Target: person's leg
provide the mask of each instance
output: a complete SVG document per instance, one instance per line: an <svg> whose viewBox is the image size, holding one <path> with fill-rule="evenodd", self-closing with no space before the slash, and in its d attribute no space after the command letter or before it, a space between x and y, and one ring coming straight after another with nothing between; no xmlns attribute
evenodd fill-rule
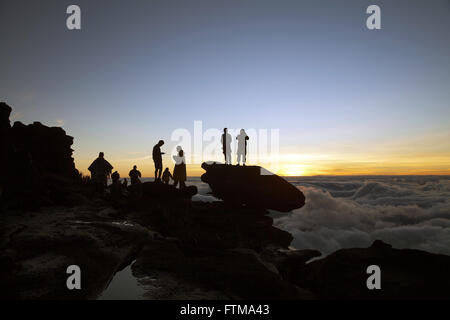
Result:
<svg viewBox="0 0 450 320"><path fill-rule="evenodd" d="M159 168L158 179L161 180L162 170L162 163L161 166Z"/></svg>
<svg viewBox="0 0 450 320"><path fill-rule="evenodd" d="M186 181L180 181L180 189L183 188L185 188L186 187L185 182Z"/></svg>

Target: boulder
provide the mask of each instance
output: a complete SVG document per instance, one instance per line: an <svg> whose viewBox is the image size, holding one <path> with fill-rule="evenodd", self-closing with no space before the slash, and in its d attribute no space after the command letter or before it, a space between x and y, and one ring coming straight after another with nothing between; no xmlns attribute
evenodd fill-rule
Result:
<svg viewBox="0 0 450 320"><path fill-rule="evenodd" d="M0 103L0 158L2 166L7 169L0 177L0 196L3 200L1 210L13 207L34 208L51 204L64 202L64 197L70 193L70 189L75 183L80 181L79 173L75 167L72 151L73 137L67 135L61 127L49 127L37 122L27 125L16 121L11 128L9 117L12 109L5 103Z"/></svg>
<svg viewBox="0 0 450 320"><path fill-rule="evenodd" d="M396 249L377 239L370 248L341 249L323 259L313 261L298 269L294 280L299 286L309 289L321 298L330 299L450 299L450 278L448 273L450 269L450 256L430 253L424 251L408 249ZM381 290L368 289L366 283L369 276L366 271L370 265L376 265L380 267L381 273Z"/></svg>
<svg viewBox="0 0 450 320"><path fill-rule="evenodd" d="M259 166L236 166L212 163L203 163L202 167L206 172L201 177L202 181L209 184L214 196L221 199L230 204L262 209L270 209L285 212L300 208L305 204L305 197L300 190L279 176L271 173Z"/></svg>
<svg viewBox="0 0 450 320"><path fill-rule="evenodd" d="M73 144L73 137L66 135L66 133L61 127L50 127L43 125L39 122L34 122L33 124L25 125L20 122L15 122L11 130L11 138L15 149L28 154L37 171L43 174L52 174L67 177L77 177L79 173L75 168L74 160L72 156L73 151L70 146Z"/></svg>

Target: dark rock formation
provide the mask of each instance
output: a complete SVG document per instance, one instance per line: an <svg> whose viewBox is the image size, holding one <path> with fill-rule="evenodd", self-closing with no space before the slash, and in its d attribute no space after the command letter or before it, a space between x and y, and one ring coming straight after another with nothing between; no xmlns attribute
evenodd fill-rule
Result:
<svg viewBox="0 0 450 320"><path fill-rule="evenodd" d="M185 281L196 284L206 289L224 292L229 298L242 299L310 299L314 297L310 292L301 289L282 279L275 268L263 262L257 254L251 250L222 250L184 245L176 242L154 241L144 248L132 268L135 275L139 277L148 277L158 271L168 272L175 275L181 282Z"/></svg>
<svg viewBox="0 0 450 320"><path fill-rule="evenodd" d="M129 218L138 222L143 225L150 225L165 236L175 237L187 244L200 245L204 247L228 249L242 247L260 250L268 246L287 248L293 240L292 234L274 227L272 218L257 210L245 208L237 209L230 209L221 202L207 203L172 201L164 204L147 202L144 210L149 214L134 213Z"/></svg>
<svg viewBox="0 0 450 320"><path fill-rule="evenodd" d="M146 182L141 184L142 188L142 193L144 197L152 198L156 199L163 200L178 198L185 198L189 199L197 193L197 186L188 186L185 188L180 189L173 186L174 185L165 184L161 182Z"/></svg>
<svg viewBox="0 0 450 320"><path fill-rule="evenodd" d="M78 172L75 168L74 160L72 157L73 150L70 148L73 143L73 137L66 135L66 133L61 127L48 127L38 122L32 124L26 125L20 122L15 122L11 129L11 136L13 145L16 150L20 150L29 154L32 162L36 170L42 174L51 174L70 178L74 178L78 176Z"/></svg>
<svg viewBox="0 0 450 320"><path fill-rule="evenodd" d="M302 287L309 289L321 298L334 299L450 299L450 278L449 274L450 266L450 256L429 253L424 251L407 249L396 249L380 241L375 241L371 247L367 248L341 249L323 259L314 261L297 270L295 282ZM378 265L381 270L381 290L369 290L366 285L367 278L371 275L366 273L367 267L371 265Z"/></svg>
<svg viewBox="0 0 450 320"><path fill-rule="evenodd" d="M235 205L241 205L253 208L266 209L271 209L285 212L302 207L305 203L305 198L302 192L282 178L274 174L271 174L258 166L235 166L212 163L214 164L203 163L202 168L207 171L201 177L202 181L209 184L214 195L228 203ZM265 172L268 174L261 174Z"/></svg>
<svg viewBox="0 0 450 320"><path fill-rule="evenodd" d="M9 117L12 109L6 104L0 101L0 163L3 171L5 171L8 160L8 153L10 146L11 141L10 140L10 124ZM3 172L0 176L0 198L2 193L2 188L6 182L6 172Z"/></svg>
<svg viewBox="0 0 450 320"><path fill-rule="evenodd" d="M1 133L0 144L0 155L3 172L0 181L0 195L2 202L7 207L15 207L20 206L28 208L33 208L50 204L63 199L68 194L67 190L74 182L79 180L79 174L75 167L71 146L73 142L73 138L67 135L61 127L47 127L38 122L26 125L16 121L11 128L9 120L11 108L4 103L0 103L0 129Z"/></svg>
<svg viewBox="0 0 450 320"><path fill-rule="evenodd" d="M114 212L110 207L80 207L78 208L47 208L46 213L17 213L13 215L0 215L0 299L95 299L105 288L115 273L130 263L138 253L145 242L153 239L157 235L148 229L132 223L121 223L110 217ZM66 286L67 275L66 270L69 265L79 265L82 275L82 290L68 290Z"/></svg>

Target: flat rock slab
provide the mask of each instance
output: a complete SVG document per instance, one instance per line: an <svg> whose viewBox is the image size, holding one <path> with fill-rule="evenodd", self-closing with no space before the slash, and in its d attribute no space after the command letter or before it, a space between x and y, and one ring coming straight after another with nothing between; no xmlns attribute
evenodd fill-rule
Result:
<svg viewBox="0 0 450 320"><path fill-rule="evenodd" d="M206 172L201 177L202 181L209 184L214 196L229 203L237 205L242 205L253 208L270 209L285 212L300 208L305 204L305 196L300 190L281 177L271 173L259 166L239 166L211 163L203 163L202 167Z"/></svg>

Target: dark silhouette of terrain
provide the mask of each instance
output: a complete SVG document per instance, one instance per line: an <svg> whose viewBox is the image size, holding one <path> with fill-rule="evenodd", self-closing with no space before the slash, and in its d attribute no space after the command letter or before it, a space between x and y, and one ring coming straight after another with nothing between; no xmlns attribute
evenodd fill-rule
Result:
<svg viewBox="0 0 450 320"><path fill-rule="evenodd" d="M304 206L305 198L302 192L277 175L261 175L262 168L255 166L244 167L203 163L206 172L201 179L210 185L214 195L224 200L210 203L191 201L198 189L193 185L180 188L157 181L123 186L118 172L113 174L115 183L103 194L94 193L91 179L80 176L74 165L71 146L73 139L60 128L50 128L36 122L27 126L17 122L11 127L9 121L10 107L0 103L0 154L3 172L0 182L0 245L0 298L17 299L96 299L108 285L115 273L134 262L131 269L141 283L156 278L162 285L147 291L148 298L162 299L199 297L192 292L202 292L203 297L218 296L231 299L359 299L450 298L449 284L450 257L417 250L398 250L377 240L370 248L342 249L322 259L310 260L322 256L318 250L294 250L289 247L293 238L288 232L275 228L267 209L287 211ZM83 280L83 290L68 290L66 286L66 268L73 263L81 267ZM372 264L379 265L382 271L382 290L369 291L366 287L366 267Z"/></svg>
<svg viewBox="0 0 450 320"><path fill-rule="evenodd" d="M12 109L2 101L0 105L0 128L1 134L0 143L2 171L0 182L2 201L0 208L11 206L19 206L30 208L62 202L69 200L71 189L80 179L79 173L75 168L72 152L73 137L67 135L61 127L48 127L37 122L27 125L16 121L11 128L9 117Z"/></svg>
<svg viewBox="0 0 450 320"><path fill-rule="evenodd" d="M450 263L450 256L434 254L418 250L406 249L396 249L378 239L368 248L341 249L323 259L309 263L295 273L293 281L299 285L316 293L320 298L333 299L450 299L450 278L448 274ZM381 270L381 290L368 290L366 284L367 277L366 268L371 265L378 265Z"/></svg>
<svg viewBox="0 0 450 320"><path fill-rule="evenodd" d="M271 209L286 212L300 208L305 204L305 198L302 192L282 178L274 174L263 174L262 168L258 166L247 166L243 167L237 166L231 166L213 163L203 163L202 167L206 172L201 177L202 181L209 184L212 190L213 195L231 204L238 205L243 205L254 208Z"/></svg>

